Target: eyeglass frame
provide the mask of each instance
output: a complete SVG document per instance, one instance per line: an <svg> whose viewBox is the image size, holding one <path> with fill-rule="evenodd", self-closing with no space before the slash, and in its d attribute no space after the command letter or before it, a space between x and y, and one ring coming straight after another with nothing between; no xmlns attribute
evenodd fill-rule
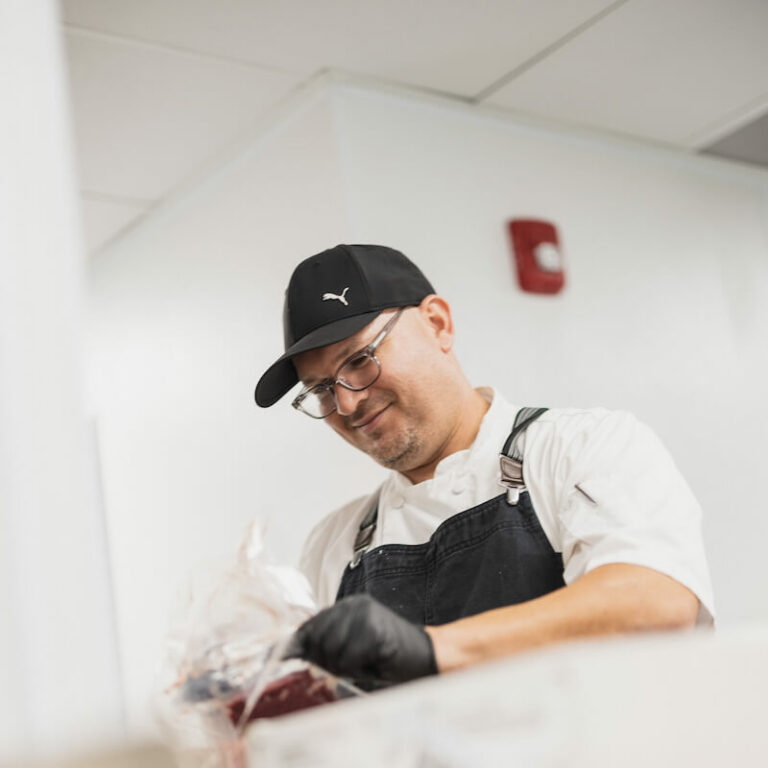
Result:
<svg viewBox="0 0 768 768"><path fill-rule="evenodd" d="M363 391L373 385L381 375L381 363L376 354L378 348L389 334L406 308L401 306L377 335L372 342L349 355L337 368L334 376L310 387L305 387L292 402L293 407L313 419L324 419L338 410L338 407L334 387L337 383L349 391ZM369 384L358 388L350 386L338 378L338 374L350 361L365 354L376 363L378 370L376 376ZM301 403L312 393L320 389L326 389L330 392L335 408L323 416L315 416L302 408Z"/></svg>

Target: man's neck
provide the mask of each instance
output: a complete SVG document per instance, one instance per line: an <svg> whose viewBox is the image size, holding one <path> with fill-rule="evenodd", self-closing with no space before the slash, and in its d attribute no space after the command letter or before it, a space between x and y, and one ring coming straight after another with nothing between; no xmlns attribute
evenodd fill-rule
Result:
<svg viewBox="0 0 768 768"><path fill-rule="evenodd" d="M456 427L430 461L422 466L401 472L414 484L418 484L432 478L439 463L448 456L471 447L478 433L482 420L489 408L489 402L473 389L469 389L466 397L459 407L457 412L461 414L461 419L457 422Z"/></svg>

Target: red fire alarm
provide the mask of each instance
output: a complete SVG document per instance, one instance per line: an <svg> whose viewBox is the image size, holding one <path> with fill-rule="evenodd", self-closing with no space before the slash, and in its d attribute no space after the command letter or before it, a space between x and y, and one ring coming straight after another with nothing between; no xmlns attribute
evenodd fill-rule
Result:
<svg viewBox="0 0 768 768"><path fill-rule="evenodd" d="M564 265L557 231L554 225L545 221L529 219L514 219L509 222L509 228L516 265L519 284L522 290L535 293L554 294L561 291L565 283Z"/></svg>

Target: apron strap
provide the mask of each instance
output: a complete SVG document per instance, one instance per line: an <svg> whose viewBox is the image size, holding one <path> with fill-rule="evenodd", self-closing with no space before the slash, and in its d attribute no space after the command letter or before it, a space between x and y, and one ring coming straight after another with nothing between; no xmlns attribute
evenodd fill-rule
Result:
<svg viewBox="0 0 768 768"><path fill-rule="evenodd" d="M354 551L353 557L349 565L352 568L356 568L359 564L362 557L369 547L372 541L377 526L378 514L378 506L381 489L380 486L372 496L368 504L368 510L361 523L358 530L353 547Z"/></svg>
<svg viewBox="0 0 768 768"><path fill-rule="evenodd" d="M517 505L520 495L525 489L523 474L523 457L520 445L520 440L524 434L527 427L549 409L526 407L520 409L516 415L512 430L503 447L500 458L501 478L501 483L507 487L507 502L511 505Z"/></svg>
<svg viewBox="0 0 768 768"><path fill-rule="evenodd" d="M528 426L549 409L545 408L529 408L521 408L516 415L512 430L505 443L500 457L501 469L501 483L507 486L507 502L513 505L517 504L521 492L525 489L522 471L522 452L519 447L519 442ZM353 557L349 564L350 569L356 568L371 544L378 523L378 506L381 489L380 486L369 501L367 512L359 526L353 546Z"/></svg>

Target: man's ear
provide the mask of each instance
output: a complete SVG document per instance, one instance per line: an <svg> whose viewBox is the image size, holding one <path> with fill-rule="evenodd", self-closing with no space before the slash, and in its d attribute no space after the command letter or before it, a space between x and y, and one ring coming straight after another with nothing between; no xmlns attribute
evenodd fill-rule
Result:
<svg viewBox="0 0 768 768"><path fill-rule="evenodd" d="M432 294L424 298L419 307L420 314L429 334L436 339L442 352L451 352L454 340L454 330L450 307L447 301L439 296Z"/></svg>

